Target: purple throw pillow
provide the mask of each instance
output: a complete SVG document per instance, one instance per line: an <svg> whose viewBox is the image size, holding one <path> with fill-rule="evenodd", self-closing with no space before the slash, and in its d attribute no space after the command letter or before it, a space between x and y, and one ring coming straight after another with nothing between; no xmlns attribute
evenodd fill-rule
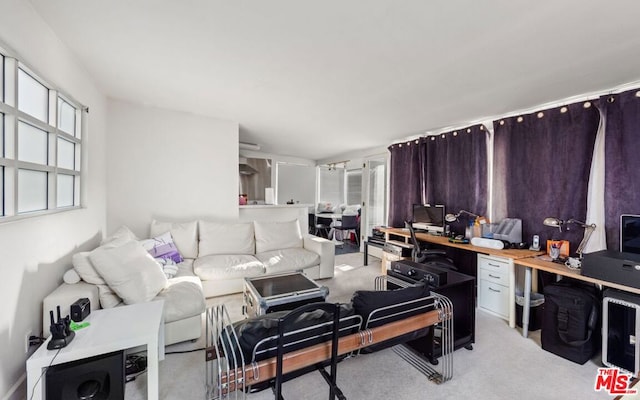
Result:
<svg viewBox="0 0 640 400"><path fill-rule="evenodd" d="M169 231L163 234L154 238L141 241L142 246L151 254L153 258L160 259L170 259L177 263L183 262L183 258L179 252Z"/></svg>

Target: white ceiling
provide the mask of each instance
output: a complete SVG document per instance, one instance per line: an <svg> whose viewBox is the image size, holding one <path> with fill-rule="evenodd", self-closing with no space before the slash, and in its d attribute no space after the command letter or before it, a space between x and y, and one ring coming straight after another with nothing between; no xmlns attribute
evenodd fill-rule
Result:
<svg viewBox="0 0 640 400"><path fill-rule="evenodd" d="M495 0L440 1L430 0L252 0L30 0L36 10L76 55L108 97L170 109L185 111L240 122L240 140L260 144L263 151L318 160L348 151L389 145L392 141L447 126L459 126L486 117L498 116L568 97L607 89L640 79L640 3L636 0L596 1L591 0L533 1Z"/></svg>

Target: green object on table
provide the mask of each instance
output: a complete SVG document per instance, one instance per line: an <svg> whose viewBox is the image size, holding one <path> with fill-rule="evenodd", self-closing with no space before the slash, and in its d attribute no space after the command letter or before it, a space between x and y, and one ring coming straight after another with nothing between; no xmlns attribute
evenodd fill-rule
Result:
<svg viewBox="0 0 640 400"><path fill-rule="evenodd" d="M90 323L88 322L76 323L75 321L71 321L70 325L70 329L73 331L77 331L90 325Z"/></svg>

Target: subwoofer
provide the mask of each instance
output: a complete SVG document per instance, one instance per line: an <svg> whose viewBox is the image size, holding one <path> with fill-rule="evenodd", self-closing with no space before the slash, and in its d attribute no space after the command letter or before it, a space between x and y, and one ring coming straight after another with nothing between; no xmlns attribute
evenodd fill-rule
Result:
<svg viewBox="0 0 640 400"><path fill-rule="evenodd" d="M124 364L124 352L121 351L52 366L47 369L45 385L46 400L124 400L125 371Z"/></svg>

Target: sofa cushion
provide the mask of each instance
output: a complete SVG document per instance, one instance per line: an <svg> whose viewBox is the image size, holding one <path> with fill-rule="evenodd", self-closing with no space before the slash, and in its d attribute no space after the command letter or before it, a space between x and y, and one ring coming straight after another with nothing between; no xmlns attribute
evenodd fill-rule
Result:
<svg viewBox="0 0 640 400"><path fill-rule="evenodd" d="M182 263L177 264L178 270L175 276L173 277L176 278L186 276L191 276L191 277L195 276L193 269L193 264L194 260L192 259L184 259Z"/></svg>
<svg viewBox="0 0 640 400"><path fill-rule="evenodd" d="M265 274L265 268L263 264L253 256L249 255L207 255L209 256L200 257L194 261L193 266L194 273L202 280L212 280L251 277L259 276Z"/></svg>
<svg viewBox="0 0 640 400"><path fill-rule="evenodd" d="M150 237L156 237L166 232L170 232L176 246L183 258L198 258L198 226L197 221L187 222L165 222L153 220L150 227Z"/></svg>
<svg viewBox="0 0 640 400"><path fill-rule="evenodd" d="M113 248L99 248L90 253L89 257L96 270L105 281L126 304L132 304L149 301L167 286L167 279L159 265L137 241L132 241L119 247Z"/></svg>
<svg viewBox="0 0 640 400"><path fill-rule="evenodd" d="M288 249L283 249L264 252L256 254L256 258L261 261L264 265L268 274L297 270L318 265L320 262L320 256L316 253L310 251L303 248L286 248Z"/></svg>
<svg viewBox="0 0 640 400"><path fill-rule="evenodd" d="M303 248L303 242L300 227L297 219L292 221L280 222L274 222L254 221L256 246L256 253L261 253L276 250L290 248Z"/></svg>
<svg viewBox="0 0 640 400"><path fill-rule="evenodd" d="M89 258L90 252L80 252L72 255L72 264L75 270L85 282L96 285L98 288L101 308L112 308L122 302L122 300L107 284L93 266Z"/></svg>
<svg viewBox="0 0 640 400"><path fill-rule="evenodd" d="M253 223L226 223L206 221L199 221L200 236L199 245L199 256L227 254L247 254L251 255L255 254L255 247L254 228Z"/></svg>
<svg viewBox="0 0 640 400"><path fill-rule="evenodd" d="M201 282L197 277L188 277L183 277L168 279L167 287L158 293L154 300L160 299L164 300L164 308L163 312L165 321L167 323L183 319L202 314L206 308Z"/></svg>

